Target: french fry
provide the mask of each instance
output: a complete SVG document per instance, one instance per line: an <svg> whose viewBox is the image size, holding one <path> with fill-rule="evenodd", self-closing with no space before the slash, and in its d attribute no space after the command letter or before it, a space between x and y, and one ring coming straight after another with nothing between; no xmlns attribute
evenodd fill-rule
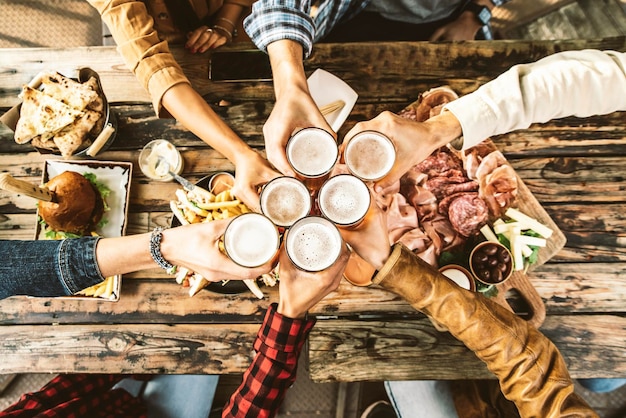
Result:
<svg viewBox="0 0 626 418"><path fill-rule="evenodd" d="M242 203L238 200L232 200L228 201L218 201L198 204L198 207L205 210L213 210L234 207L239 205Z"/></svg>
<svg viewBox="0 0 626 418"><path fill-rule="evenodd" d="M102 295L103 298L109 299L111 296L113 292L114 282L114 277L108 277L105 281L106 283L105 290L103 294Z"/></svg>

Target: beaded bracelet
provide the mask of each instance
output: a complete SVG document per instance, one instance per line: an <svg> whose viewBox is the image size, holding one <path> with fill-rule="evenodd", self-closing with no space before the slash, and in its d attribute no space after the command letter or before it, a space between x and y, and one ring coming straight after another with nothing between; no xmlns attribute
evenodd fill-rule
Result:
<svg viewBox="0 0 626 418"><path fill-rule="evenodd" d="M151 232L150 244L150 248L149 246L151 256L155 262L169 274L173 274L177 267L173 265L165 260L160 250L160 246L162 237L163 227L157 227Z"/></svg>

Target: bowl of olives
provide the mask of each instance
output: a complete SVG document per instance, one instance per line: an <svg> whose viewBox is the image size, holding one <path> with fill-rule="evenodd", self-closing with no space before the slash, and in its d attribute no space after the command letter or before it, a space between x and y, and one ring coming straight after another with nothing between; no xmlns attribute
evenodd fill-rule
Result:
<svg viewBox="0 0 626 418"><path fill-rule="evenodd" d="M512 274L513 267L512 256L510 252L503 244L487 241L479 244L473 249L470 255L470 268L471 272L475 278L484 284L489 285L496 285L504 283Z"/></svg>

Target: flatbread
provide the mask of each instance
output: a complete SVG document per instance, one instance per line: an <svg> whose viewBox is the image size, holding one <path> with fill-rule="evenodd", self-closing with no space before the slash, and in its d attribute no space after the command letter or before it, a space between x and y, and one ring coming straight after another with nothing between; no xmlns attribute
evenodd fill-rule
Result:
<svg viewBox="0 0 626 418"><path fill-rule="evenodd" d="M83 115L58 133L53 138L54 144L57 146L63 157L67 158L82 146L84 139L101 117L101 113L89 110L86 110Z"/></svg>
<svg viewBox="0 0 626 418"><path fill-rule="evenodd" d="M20 111L20 117L17 123L15 133L15 141L20 144L26 143L34 137L38 135L42 135L46 138L72 123L75 119L83 114L83 112L75 109L54 98L47 95L40 91L24 85L22 96L23 101Z"/></svg>
<svg viewBox="0 0 626 418"><path fill-rule="evenodd" d="M53 97L69 106L82 111L92 102L98 98L98 94L91 84L77 82L58 73L47 73L42 78L42 91L46 94Z"/></svg>

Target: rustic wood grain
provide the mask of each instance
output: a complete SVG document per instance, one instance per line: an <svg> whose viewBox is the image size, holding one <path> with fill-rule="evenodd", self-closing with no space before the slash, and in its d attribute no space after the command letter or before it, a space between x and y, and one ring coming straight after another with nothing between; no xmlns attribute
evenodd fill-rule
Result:
<svg viewBox="0 0 626 418"><path fill-rule="evenodd" d="M438 380L459 379L480 379L493 377L484 364L468 349L448 333L440 333L433 328L427 318L416 321L320 321L311 332L309 347L310 376L315 382L348 381L434 379ZM582 316L551 316L546 319L542 331L559 349L563 355L571 376L575 378L604 376L609 377L622 377L626 372L626 364L621 335L626 331L626 318L608 315L596 316ZM449 369L451 362L457 368L453 371ZM600 338L605 338L604 344L598 345Z"/></svg>
<svg viewBox="0 0 626 418"><path fill-rule="evenodd" d="M575 377L615 377L624 374L623 342L626 334L623 315L626 304L626 189L624 185L626 149L625 112L586 118L563 118L492 138L540 204L567 238L566 246L527 276L546 307L546 319L541 328L559 347ZM120 302L16 297L0 300L0 372L21 371L163 372L240 373L248 365L251 342L269 302L278 300L277 288L265 289L266 299L257 301L251 294L228 296L202 291L192 299L172 278L155 269L124 276ZM436 332L428 320L396 295L376 287L360 288L344 282L310 312L319 318L310 341L313 355L310 366L321 379L380 380L387 373L395 378L457 378L465 376L489 376L484 366L453 338ZM304 64L308 73L321 66L345 79L359 94L359 101L339 134L340 138L358 121L370 119L383 110L398 111L428 89L447 83L462 95L470 92L518 62L529 62L560 50L591 48L626 50L626 37L607 40L526 42L460 43L396 43L316 46L313 56ZM143 176L137 166L138 149L154 138L170 139L181 151L185 160L184 175L194 182L214 170L233 170L232 164L173 120L157 118L143 89L127 69L113 47L69 49L1 49L0 78L0 113L16 103L19 86L45 67L70 72L87 62L102 76L106 94L118 119L118 132L112 147L98 156L101 160L128 161L134 163L127 233L144 233L171 222L168 203L178 185L152 181ZM175 54L207 101L252 147L263 152L262 128L274 105L271 82L213 83L206 79L207 56L189 55L178 49ZM0 127L0 170L23 180L39 181L46 156L14 142L11 131ZM0 193L0 239L31 239L35 229L35 202L27 197ZM128 358L107 346L112 340L117 350L134 355ZM239 45L232 49L245 49L251 46Z"/></svg>
<svg viewBox="0 0 626 418"><path fill-rule="evenodd" d="M216 325L212 326L184 324L127 325L122 329L115 325L100 324L96 325L77 325L49 326L25 325L0 327L0 355L3 360L0 364L0 373L32 373L34 369L41 373L74 372L97 373L138 373L159 374L168 373L209 374L240 373L248 367L253 357L252 343L259 328L259 324Z"/></svg>

